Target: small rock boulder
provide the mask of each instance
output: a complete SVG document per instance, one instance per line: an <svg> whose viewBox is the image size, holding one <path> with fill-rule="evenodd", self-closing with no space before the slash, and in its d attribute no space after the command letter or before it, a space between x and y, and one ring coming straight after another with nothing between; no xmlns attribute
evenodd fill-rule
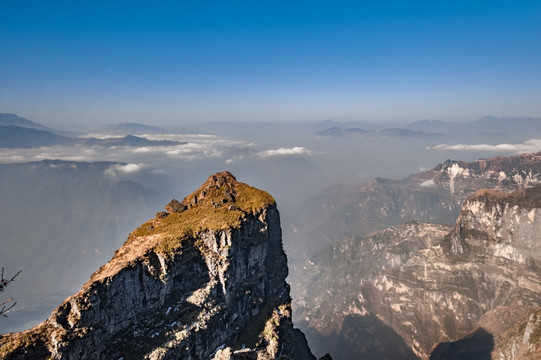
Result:
<svg viewBox="0 0 541 360"><path fill-rule="evenodd" d="M226 198L229 202L235 202L235 200L234 196L229 190L226 190L225 189L224 194Z"/></svg>
<svg viewBox="0 0 541 360"><path fill-rule="evenodd" d="M170 214L166 211L159 211L161 212L156 212L155 214L155 218L160 219L164 218L168 215Z"/></svg>
<svg viewBox="0 0 541 360"><path fill-rule="evenodd" d="M177 200L176 199L172 199L165 207L165 210L169 212L170 213L178 213L186 210L186 206L181 203Z"/></svg>

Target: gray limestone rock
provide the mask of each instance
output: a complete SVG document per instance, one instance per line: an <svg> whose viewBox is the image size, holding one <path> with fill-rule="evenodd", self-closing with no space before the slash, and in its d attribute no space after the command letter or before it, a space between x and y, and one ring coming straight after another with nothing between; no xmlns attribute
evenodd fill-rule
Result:
<svg viewBox="0 0 541 360"><path fill-rule="evenodd" d="M187 207L183 204L178 201L179 200L173 199L165 206L165 210L171 213L176 213L184 211Z"/></svg>

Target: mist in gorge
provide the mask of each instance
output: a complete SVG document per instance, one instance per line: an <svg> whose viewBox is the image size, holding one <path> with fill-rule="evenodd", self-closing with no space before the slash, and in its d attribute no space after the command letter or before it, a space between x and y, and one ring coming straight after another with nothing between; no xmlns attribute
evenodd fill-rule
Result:
<svg viewBox="0 0 541 360"><path fill-rule="evenodd" d="M81 139L92 137L99 139L122 138L134 131L141 138L152 140L169 140L172 144L105 146L101 144L55 144L21 148L5 146L1 155L2 226L3 248L0 261L6 269L23 270L16 282L10 286L10 295L17 299L17 306L3 323L3 332L20 330L46 318L58 300L77 290L93 271L108 260L136 226L159 211L172 198L181 199L211 173L228 170L240 180L266 190L275 197L281 214L285 248L294 277L305 258L321 250L324 244L313 242L308 238L298 242L297 226L299 210L317 212L325 209L313 208L310 200L333 186L351 189L377 178L398 179L427 170L448 159L471 160L535 150L539 143L529 138L530 132L512 125L522 121L531 126L541 123L539 119L492 120L492 128L482 125L490 134L480 131L479 121L459 123L429 122L381 124L373 123L343 123L330 121L307 123L211 123L188 125L184 129L142 134L129 127L119 132L118 126L89 130L87 134L76 134ZM24 125L22 118L17 118L19 125ZM308 224L304 227L315 227L318 223Z"/></svg>

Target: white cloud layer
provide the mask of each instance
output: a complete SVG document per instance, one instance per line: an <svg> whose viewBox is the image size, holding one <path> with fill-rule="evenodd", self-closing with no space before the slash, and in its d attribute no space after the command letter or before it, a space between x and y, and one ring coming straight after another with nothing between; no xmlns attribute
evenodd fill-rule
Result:
<svg viewBox="0 0 541 360"><path fill-rule="evenodd" d="M83 145L71 146L57 145L53 146L22 149L0 148L0 163L8 163L38 161L46 159L55 159L71 161L108 161L123 162L133 164L145 163L152 164L174 160L202 160L210 158L218 158L222 156L232 147L246 147L246 142L233 140L213 135L184 135L172 134L168 135L149 135L148 138L155 140L176 140L183 143L177 145L163 146L145 146L141 147L121 146L112 147L88 146Z"/></svg>
<svg viewBox="0 0 541 360"><path fill-rule="evenodd" d="M423 187L431 187L436 185L433 179L430 179L425 181L420 184Z"/></svg>
<svg viewBox="0 0 541 360"><path fill-rule="evenodd" d="M136 164L131 163L123 165L119 164L111 166L106 170L105 169L105 174L111 177L116 178L118 175L123 174L132 174L136 173L140 171L144 168L144 164Z"/></svg>
<svg viewBox="0 0 541 360"><path fill-rule="evenodd" d="M483 151L492 152L503 151L510 152L523 153L536 152L541 151L541 139L530 139L521 144L499 144L495 145L485 144L456 144L454 145L442 144L426 148L429 150L445 150L468 151Z"/></svg>
<svg viewBox="0 0 541 360"><path fill-rule="evenodd" d="M260 157L287 156L290 155L311 155L311 151L303 147L294 147L292 148L284 148L274 149L262 151L259 154Z"/></svg>
<svg viewBox="0 0 541 360"><path fill-rule="evenodd" d="M142 170L142 166L138 164L127 164L125 165L116 165L116 170L128 174L137 172L141 170Z"/></svg>

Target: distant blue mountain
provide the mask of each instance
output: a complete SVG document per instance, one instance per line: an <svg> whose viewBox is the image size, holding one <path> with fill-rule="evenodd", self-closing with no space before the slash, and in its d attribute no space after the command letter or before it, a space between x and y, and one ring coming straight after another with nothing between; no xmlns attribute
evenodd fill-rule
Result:
<svg viewBox="0 0 541 360"><path fill-rule="evenodd" d="M97 130L99 133L103 133L117 135L123 135L158 134L162 134L169 133L169 131L163 128L143 124L135 123L124 123L122 124L114 124L101 127Z"/></svg>
<svg viewBox="0 0 541 360"><path fill-rule="evenodd" d="M59 135L57 135L49 131L37 130L38 129L16 126L11 125L7 126L0 126L0 147L7 148L28 148L44 146L61 145L67 145L74 144L74 139Z"/></svg>
<svg viewBox="0 0 541 360"><path fill-rule="evenodd" d="M420 130L414 130L398 128L393 128L383 129L378 131L374 131L366 130L359 128L350 128L343 130L336 126L329 128L315 133L316 136L329 137L341 137L350 135L363 136L367 136L379 138L424 138L435 134L427 134Z"/></svg>
<svg viewBox="0 0 541 360"><path fill-rule="evenodd" d="M77 145L100 146L106 147L115 146L131 146L135 147L146 146L167 146L185 144L177 141L161 140L150 140L145 138L129 135L123 137L117 138L100 139L94 138L80 138L63 136L52 133L52 132L17 126L10 125L8 126L0 126L0 147L7 148L30 148L43 146L62 145Z"/></svg>
<svg viewBox="0 0 541 360"><path fill-rule="evenodd" d="M511 135L529 137L534 133L541 132L541 118L533 118L529 117L519 118L485 116L476 120L464 122L454 122L435 120L423 120L417 121L407 124L407 128L413 130L420 130L426 132L438 132L448 134L475 134L482 137L491 138L498 137L502 138Z"/></svg>
<svg viewBox="0 0 541 360"><path fill-rule="evenodd" d="M186 142L182 142L166 140L150 140L145 138L132 135L126 135L126 136L118 138L96 139L98 138L76 138L79 144L88 145L95 145L107 147L112 146L131 146L135 147L146 146L169 146L182 144L186 144Z"/></svg>
<svg viewBox="0 0 541 360"><path fill-rule="evenodd" d="M34 122L22 117L20 117L14 114L8 113L0 113L0 126L15 126L19 127L39 130L44 131L48 131L56 134L57 131L40 124Z"/></svg>

